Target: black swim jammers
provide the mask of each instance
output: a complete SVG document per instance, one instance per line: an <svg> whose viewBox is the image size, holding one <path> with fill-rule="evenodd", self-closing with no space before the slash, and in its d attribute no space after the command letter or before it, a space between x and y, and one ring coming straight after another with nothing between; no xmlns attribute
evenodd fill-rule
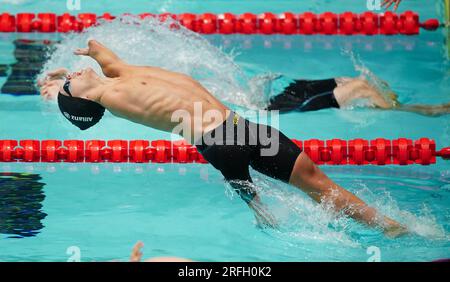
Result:
<svg viewBox="0 0 450 282"><path fill-rule="evenodd" d="M266 125L258 124L249 121L240 117L235 113L231 113L227 119L219 126L213 130L205 133L200 141L196 145L198 150L206 160L222 173L225 178L236 191L247 203L251 201L256 194L249 184L252 180L249 171L249 166L258 171L268 176L285 182L289 182L292 170L301 150L295 143L278 130Z"/></svg>
<svg viewBox="0 0 450 282"><path fill-rule="evenodd" d="M339 105L335 97L333 92L337 85L335 79L327 79L323 80L296 80L285 88L283 92L276 96L271 98L267 110L279 110L280 112L293 111L311 111L329 108L339 108Z"/></svg>

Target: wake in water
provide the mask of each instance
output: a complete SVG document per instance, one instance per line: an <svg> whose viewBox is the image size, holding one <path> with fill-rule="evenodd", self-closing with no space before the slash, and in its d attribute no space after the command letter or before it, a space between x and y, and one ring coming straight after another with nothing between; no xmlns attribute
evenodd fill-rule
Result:
<svg viewBox="0 0 450 282"><path fill-rule="evenodd" d="M96 39L111 49L126 62L135 65L143 65L159 67L191 76L196 79L216 97L224 102L241 105L250 108L257 108L262 105L263 95L265 84L259 79L250 80L235 62L233 54L226 54L211 44L204 38L169 19L165 22L152 18L142 19L131 16L124 16L109 22L103 21L97 26L88 29L80 34L70 34L65 36L60 44L56 45L54 51L45 65L41 76L49 70L62 67L75 71L83 68L91 67L101 74L101 69L93 59L86 57L78 57L72 54L75 48L86 46L89 39Z"/></svg>
<svg viewBox="0 0 450 282"><path fill-rule="evenodd" d="M369 204L377 209L381 213L396 218L400 222L405 225L412 234L435 240L450 240L443 227L438 224L437 220L427 206L423 205L417 208L417 214L416 214L400 209L397 201L392 198L389 192L385 192L381 195L376 195L365 185L361 183L360 186L355 194L359 197L367 199Z"/></svg>
<svg viewBox="0 0 450 282"><path fill-rule="evenodd" d="M256 213L269 213L277 223L277 230L265 230L268 234L273 236L277 239L288 241L292 244L309 242L313 244L321 243L334 244L355 248L359 247L371 238L377 238L376 241L386 239L382 231L365 226L348 217L344 212L337 213L332 203L327 201L318 204L300 191L283 183L268 178L263 175L252 170L253 183L245 183L257 191L262 200L261 212L256 206ZM355 195L361 198L381 213L397 220L408 228L410 235L405 235L415 241L414 237L440 241L449 241L450 237L425 205L414 214L408 211L401 210L397 201L386 191L380 194L376 194L365 185L361 183L354 187ZM231 198L238 197L231 186L226 185L226 195ZM399 238L400 242L404 239Z"/></svg>

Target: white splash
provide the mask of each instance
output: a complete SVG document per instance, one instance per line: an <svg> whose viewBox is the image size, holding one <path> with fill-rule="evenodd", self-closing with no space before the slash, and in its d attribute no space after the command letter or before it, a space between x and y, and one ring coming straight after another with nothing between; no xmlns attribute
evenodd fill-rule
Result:
<svg viewBox="0 0 450 282"><path fill-rule="evenodd" d="M394 106L398 104L397 96L392 90L387 82L383 80L378 77L365 65L357 53L356 55L352 50L343 49L342 54L349 57L356 71L360 73L360 78L367 80L383 97L386 101ZM362 107L373 106L366 100L357 100L348 108Z"/></svg>
<svg viewBox="0 0 450 282"><path fill-rule="evenodd" d="M418 208L416 214L410 212L405 210L401 210L396 200L393 199L389 192L385 191L382 195L376 195L364 184L362 183L358 185L361 186L355 194L361 198L365 199L368 204L374 207L383 214L388 216L396 220L407 227L410 232L414 235L418 235L418 236L433 240L450 240L443 227L437 221L435 217L425 204Z"/></svg>

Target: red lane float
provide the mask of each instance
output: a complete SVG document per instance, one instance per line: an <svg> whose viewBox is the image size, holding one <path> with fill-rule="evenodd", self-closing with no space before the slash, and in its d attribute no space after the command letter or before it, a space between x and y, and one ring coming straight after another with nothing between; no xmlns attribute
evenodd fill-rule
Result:
<svg viewBox="0 0 450 282"><path fill-rule="evenodd" d="M121 163L125 162L136 163L207 163L195 147L182 140L177 141L157 140L153 141L143 140L133 140L129 141L123 140L90 140L86 141L76 140L19 140L0 140L0 162L68 162L75 163L84 162L93 163L108 162ZM372 140L359 139L347 140L338 139L324 140L314 139L301 141L293 139L294 143L307 153L316 164L339 165L387 165L391 164L400 165L410 165L414 164L427 165L436 163L436 156L445 159L450 159L450 146L437 151L435 141L427 138L423 138L416 140L401 138L390 140L379 138Z"/></svg>
<svg viewBox="0 0 450 282"><path fill-rule="evenodd" d="M290 12L286 12L281 14L278 16L278 24L279 28L278 29L279 33L287 35L296 34L298 31L299 25L299 21L298 17L294 14Z"/></svg>
<svg viewBox="0 0 450 282"><path fill-rule="evenodd" d="M232 34L236 32L236 29L237 19L235 15L230 13L225 13L218 15L218 33L223 34ZM195 31L196 30L190 28L187 26L183 24L186 28L190 29Z"/></svg>
<svg viewBox="0 0 450 282"><path fill-rule="evenodd" d="M330 12L326 12L319 15L309 12L298 14L287 12L277 15L267 12L258 15L250 13L238 15L227 13L216 15L211 13L197 14L186 13L177 15L169 13L157 15L150 13L143 13L138 16L142 18L157 18L164 22L169 18L179 22L190 30L206 34L232 34L236 33L247 34L303 34L308 35L317 34L334 35L338 34L349 35L373 35L377 34L388 35L400 34L409 35L419 34L420 27L429 30L435 30L441 26L437 19L430 19L420 24L418 14L412 11L407 11L399 15L388 11L379 15L369 11L359 14L348 12L337 14ZM52 13L42 13L38 14L28 13L21 13L14 15L4 12L0 17L0 32L78 32L97 24L100 19L108 21L113 20L115 17L108 13L101 15L90 13L81 13L76 16L67 13L60 15Z"/></svg>
<svg viewBox="0 0 450 282"><path fill-rule="evenodd" d="M308 35L316 34L318 29L317 27L318 25L318 16L310 12L306 12L304 13L299 15L299 28L298 32L299 34Z"/></svg>
<svg viewBox="0 0 450 282"><path fill-rule="evenodd" d="M336 14L329 12L325 12L319 16L319 27L318 29L321 34L330 35L334 35L338 33L339 26L338 25L338 17Z"/></svg>
<svg viewBox="0 0 450 282"><path fill-rule="evenodd" d="M374 35L379 33L379 17L377 14L367 11L369 12L364 12L360 17L360 34L369 35Z"/></svg>
<svg viewBox="0 0 450 282"><path fill-rule="evenodd" d="M345 12L339 15L339 20L340 34L347 35L357 34L361 28L360 19L358 15L354 13L350 12Z"/></svg>

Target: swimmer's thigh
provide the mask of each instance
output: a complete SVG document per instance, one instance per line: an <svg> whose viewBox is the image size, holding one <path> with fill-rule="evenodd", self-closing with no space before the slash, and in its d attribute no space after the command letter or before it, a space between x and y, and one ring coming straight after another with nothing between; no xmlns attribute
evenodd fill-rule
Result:
<svg viewBox="0 0 450 282"><path fill-rule="evenodd" d="M258 125L258 145L253 151L250 160L250 166L256 170L268 176L282 181L288 183L296 161L302 151L296 144L281 132L276 129L266 125Z"/></svg>

